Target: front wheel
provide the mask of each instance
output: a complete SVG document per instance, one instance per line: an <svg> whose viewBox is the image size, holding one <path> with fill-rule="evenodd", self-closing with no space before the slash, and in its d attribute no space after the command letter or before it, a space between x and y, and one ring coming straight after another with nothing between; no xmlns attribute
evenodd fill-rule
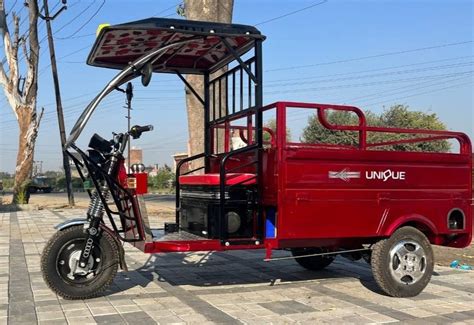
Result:
<svg viewBox="0 0 474 325"><path fill-rule="evenodd" d="M84 230L83 226L72 226L72 227L59 231L52 237L46 245L41 257L41 266L43 277L46 283L52 290L65 299L85 299L95 297L107 288L112 282L118 269L119 259L118 247L116 242L112 236L105 232L102 232L98 245L93 246L87 265L81 269L78 264L79 258L87 238L87 234Z"/></svg>
<svg viewBox="0 0 474 325"><path fill-rule="evenodd" d="M371 257L371 264L374 278L379 287L387 294L394 297L412 297L418 295L427 285L430 281L434 266L433 252L430 243L424 234L415 228L407 226L395 231L390 238L379 241L373 247Z"/></svg>

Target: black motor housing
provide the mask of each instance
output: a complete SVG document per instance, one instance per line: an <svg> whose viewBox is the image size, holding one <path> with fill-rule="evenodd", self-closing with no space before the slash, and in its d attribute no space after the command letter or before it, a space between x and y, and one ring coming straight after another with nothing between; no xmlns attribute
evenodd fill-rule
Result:
<svg viewBox="0 0 474 325"><path fill-rule="evenodd" d="M180 196L180 229L181 229L196 235L211 239L221 239L219 226L220 210L220 197L219 186L182 185ZM233 186L226 189L225 208L223 218L226 217L228 226L225 230L224 237L229 239L236 238L253 238L255 226L254 224L256 188L247 186Z"/></svg>

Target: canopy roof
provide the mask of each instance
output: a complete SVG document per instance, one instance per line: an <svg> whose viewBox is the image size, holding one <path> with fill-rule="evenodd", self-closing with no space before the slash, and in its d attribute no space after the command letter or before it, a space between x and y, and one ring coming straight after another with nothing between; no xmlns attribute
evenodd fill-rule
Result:
<svg viewBox="0 0 474 325"><path fill-rule="evenodd" d="M176 19L151 18L117 25L104 27L99 34L87 60L88 65L118 69L123 69L131 62L154 50L176 42L190 41L169 49L154 62L153 66L155 72L166 72L197 73L212 72L227 64L234 59L231 52L227 47L226 42L237 54L242 55L253 48L255 39L262 39L266 38L253 26L195 21Z"/></svg>

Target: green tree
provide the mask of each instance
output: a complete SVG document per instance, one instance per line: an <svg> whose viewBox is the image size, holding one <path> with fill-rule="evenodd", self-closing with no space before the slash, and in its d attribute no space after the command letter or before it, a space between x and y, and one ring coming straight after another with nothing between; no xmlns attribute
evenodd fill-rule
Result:
<svg viewBox="0 0 474 325"><path fill-rule="evenodd" d="M402 105L394 105L379 115L370 112L366 112L367 124L371 126L394 128L424 129L431 130L446 130L445 124L441 122L435 113L430 114L417 111L410 111L408 106ZM358 131L345 131L329 130L320 124L317 115L309 116L308 125L304 128L301 140L302 142L311 143L322 143L353 146L358 146ZM440 140L442 141L430 141L406 144L401 144L378 147L374 148L376 149L407 151L448 152L451 147L448 141ZM326 116L329 123L336 125L358 125L358 118L354 113L341 111L333 111ZM368 143L375 143L387 141L391 141L421 137L418 135L398 134L379 132L368 132Z"/></svg>
<svg viewBox="0 0 474 325"><path fill-rule="evenodd" d="M57 178L56 177L55 182L51 180L51 185L57 189L66 189L66 180L64 176L61 176ZM77 177L73 177L71 181L73 189L77 190L83 188L83 184L82 179Z"/></svg>
<svg viewBox="0 0 474 325"><path fill-rule="evenodd" d="M169 166L165 164L164 166L158 169L157 174L156 176L150 177L150 181L149 182L152 188L159 189L169 188L172 184L175 178L175 174L174 174Z"/></svg>
<svg viewBox="0 0 474 325"><path fill-rule="evenodd" d="M274 132L274 136L276 137L276 133L277 127L276 119L270 119L264 124L264 128L267 128L273 131ZM264 130L263 133L263 141L266 142L270 142L271 138L271 137L270 133ZM286 139L287 141L291 141L291 133L290 129L287 128L286 131Z"/></svg>

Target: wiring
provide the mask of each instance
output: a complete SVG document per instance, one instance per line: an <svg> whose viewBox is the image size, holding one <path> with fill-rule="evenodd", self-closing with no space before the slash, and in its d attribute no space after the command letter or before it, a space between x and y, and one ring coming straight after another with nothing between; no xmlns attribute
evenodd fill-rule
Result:
<svg viewBox="0 0 474 325"><path fill-rule="evenodd" d="M318 6L322 5L328 2L328 0L324 0L312 4L303 8L289 12L285 14L275 17L274 17L258 23L253 26L259 26L265 24L284 18L295 14L312 8Z"/></svg>
<svg viewBox="0 0 474 325"><path fill-rule="evenodd" d="M436 45L418 48L400 51L382 53L374 55L359 57L345 59L314 64L302 65L285 67L266 70L265 72L270 72L290 70L320 66L336 64L358 61L377 58L402 54L411 53L430 50L449 47L456 46L464 45L474 43L470 39L469 41L465 41L443 44Z"/></svg>
<svg viewBox="0 0 474 325"><path fill-rule="evenodd" d="M151 15L154 17L160 16L162 14L174 8L175 8L181 4L181 2L179 2L158 12Z"/></svg>
<svg viewBox="0 0 474 325"><path fill-rule="evenodd" d="M57 39L62 39L60 40L68 39L73 37L78 33L88 24L89 24L92 19L97 16L97 15L101 10L104 6L106 2L105 0L102 0L102 2L100 5L92 15L75 31L71 34L65 37L57 37Z"/></svg>

